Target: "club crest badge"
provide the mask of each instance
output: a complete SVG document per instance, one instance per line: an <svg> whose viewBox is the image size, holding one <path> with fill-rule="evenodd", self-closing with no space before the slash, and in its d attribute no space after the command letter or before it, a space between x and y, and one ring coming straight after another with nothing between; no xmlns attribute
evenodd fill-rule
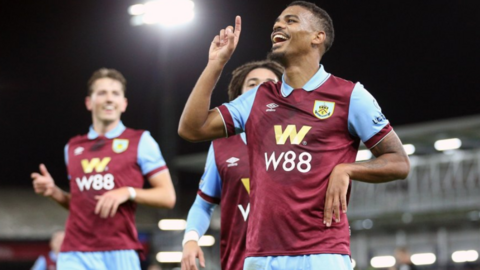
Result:
<svg viewBox="0 0 480 270"><path fill-rule="evenodd" d="M316 117L323 120L329 118L334 112L335 106L335 102L324 101L316 100L314 104L313 113Z"/></svg>
<svg viewBox="0 0 480 270"><path fill-rule="evenodd" d="M113 142L112 146L112 150L116 153L121 153L128 149L129 141L128 139L114 139Z"/></svg>

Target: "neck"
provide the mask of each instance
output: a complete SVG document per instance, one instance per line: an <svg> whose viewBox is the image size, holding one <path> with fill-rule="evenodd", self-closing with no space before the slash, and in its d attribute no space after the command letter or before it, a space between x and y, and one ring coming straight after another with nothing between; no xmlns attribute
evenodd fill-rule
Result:
<svg viewBox="0 0 480 270"><path fill-rule="evenodd" d="M93 128L97 134L101 135L105 135L108 132L114 129L120 122L120 120L119 119L114 121L102 121L94 119L93 120Z"/></svg>
<svg viewBox="0 0 480 270"><path fill-rule="evenodd" d="M290 86L296 89L302 88L315 74L318 71L320 59L316 57L311 57L311 55L307 55L309 56L300 57L292 61L288 61L285 65L285 82Z"/></svg>

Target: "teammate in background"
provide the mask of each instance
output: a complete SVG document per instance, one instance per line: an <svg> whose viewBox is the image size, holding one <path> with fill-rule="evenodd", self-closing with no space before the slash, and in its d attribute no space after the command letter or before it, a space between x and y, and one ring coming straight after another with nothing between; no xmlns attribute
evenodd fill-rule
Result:
<svg viewBox="0 0 480 270"><path fill-rule="evenodd" d="M65 235L64 231L58 231L54 233L53 233L51 237L49 245L50 245L50 252L46 255L45 256L41 255L35 262L31 269L32 270L55 270L57 269L56 265L59 252Z"/></svg>
<svg viewBox="0 0 480 270"><path fill-rule="evenodd" d="M189 212L185 237L183 243L182 270L198 269L196 265L196 258L199 258L201 267L205 267L203 252L198 245L198 240L207 230L209 226L211 215L216 205L221 204L221 268L227 270L239 270L243 268L243 262L245 257L246 223L250 209L249 197L250 189L248 153L244 133L240 135L216 140L210 145L204 173L201 180L197 197ZM260 84L269 81L276 83L282 76L283 68L277 63L270 61L260 61L244 64L233 71L228 90L229 102Z"/></svg>
<svg viewBox="0 0 480 270"><path fill-rule="evenodd" d="M57 187L44 164L40 164L40 173L32 173L34 191L52 199L69 211L66 227L65 239L62 245L58 260L58 269L140 269L139 253L142 254L142 245L138 240L135 225L135 212L137 203L162 208L173 208L176 198L170 175L158 145L148 131L130 129L125 127L120 119L128 104L125 97L126 81L121 73L113 69L103 68L94 72L88 83L88 94L85 100L87 110L91 111L93 123L88 134L72 137L65 148L65 160L70 181L70 194ZM147 189L143 189L145 176L153 187Z"/></svg>
<svg viewBox="0 0 480 270"><path fill-rule="evenodd" d="M271 58L280 62L285 69L281 83L265 83L229 103L210 110L210 98L216 82L237 45L241 30L241 18L236 18L235 29L231 26L221 30L211 43L208 64L196 84L187 102L180 121L179 134L188 141L199 141L229 136L245 131L248 143L251 186L251 209L248 221L245 269L352 269L350 260L349 227L346 215L348 198L352 179L372 183L380 183L408 177L409 161L400 141L372 95L359 83L355 83L330 75L320 63L323 54L331 47L334 36L333 24L328 14L313 3L298 1L292 3L282 12L273 25ZM354 163L361 139L377 159L360 163Z"/></svg>

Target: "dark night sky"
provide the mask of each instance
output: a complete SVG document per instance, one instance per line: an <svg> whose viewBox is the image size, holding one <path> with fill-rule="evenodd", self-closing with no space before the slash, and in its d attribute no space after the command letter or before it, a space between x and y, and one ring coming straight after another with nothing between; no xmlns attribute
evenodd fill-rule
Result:
<svg viewBox="0 0 480 270"><path fill-rule="evenodd" d="M0 8L0 103L2 138L1 186L30 186L29 175L40 162L45 162L58 182L65 187L63 161L63 147L70 137L87 131L91 118L84 105L86 82L93 71L101 67L109 67L119 69L128 80L129 107L122 119L127 126L149 130L162 143L161 128L168 128L178 147L178 155L206 151L208 143L190 144L177 137L176 125L188 95L206 63L209 43L220 28L233 23L235 15L241 15L243 20L242 36L236 52L227 66L214 96L213 105L218 105L227 99L226 88L232 69L246 61L263 59L271 46L270 34L274 20L290 1L230 0L197 0L195 21L184 27L167 31L154 26L132 27L129 22L128 7L136 1L4 1ZM480 1L316 1L332 16L336 32L335 42L322 61L328 72L352 81L360 81L377 98L390 122L395 126L466 115L478 114L480 97L475 86L478 70L480 42ZM173 110L167 115L160 116L160 99L163 95L165 77L171 84ZM165 127L167 116L175 126ZM174 153L164 153L170 159Z"/></svg>

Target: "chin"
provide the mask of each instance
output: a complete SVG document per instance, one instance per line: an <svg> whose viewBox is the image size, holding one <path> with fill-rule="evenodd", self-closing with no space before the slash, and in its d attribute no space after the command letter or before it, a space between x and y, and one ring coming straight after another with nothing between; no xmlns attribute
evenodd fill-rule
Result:
<svg viewBox="0 0 480 270"><path fill-rule="evenodd" d="M285 52L279 51L278 49L276 50L272 49L272 50L268 55L267 57L268 59L269 60L277 62L281 64L284 64L286 61L286 56Z"/></svg>

